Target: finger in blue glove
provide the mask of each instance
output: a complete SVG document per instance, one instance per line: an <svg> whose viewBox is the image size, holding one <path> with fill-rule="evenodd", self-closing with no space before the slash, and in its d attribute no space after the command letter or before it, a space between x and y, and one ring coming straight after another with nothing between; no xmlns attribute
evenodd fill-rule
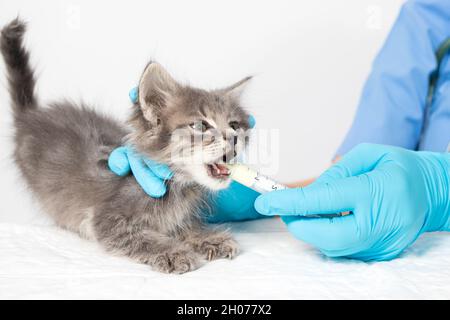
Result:
<svg viewBox="0 0 450 320"><path fill-rule="evenodd" d="M109 167L116 175L123 176L129 174L131 171L137 181L146 193L152 197L159 198L163 196L166 192L165 180L172 178L172 173L167 165L160 164L147 159L144 161L142 156L137 153L129 146L124 146L116 149L112 152L108 160Z"/></svg>
<svg viewBox="0 0 450 320"><path fill-rule="evenodd" d="M120 176L124 176L128 175L131 171L127 155L128 150L127 147L122 146L117 148L113 150L108 159L108 163L110 170L114 172L115 174Z"/></svg>

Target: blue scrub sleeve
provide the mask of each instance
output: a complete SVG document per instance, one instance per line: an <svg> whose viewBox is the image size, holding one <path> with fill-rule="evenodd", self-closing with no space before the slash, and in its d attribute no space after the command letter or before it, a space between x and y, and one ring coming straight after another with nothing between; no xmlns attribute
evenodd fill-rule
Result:
<svg viewBox="0 0 450 320"><path fill-rule="evenodd" d="M416 149L418 145L424 120L424 111L425 107L430 74L438 68L435 53L438 48L450 35L450 2L446 0L417 0L406 2L402 7L398 17L384 45L373 63L372 69L364 87L353 123L336 155L343 155L359 143L366 142L399 146L410 149Z"/></svg>

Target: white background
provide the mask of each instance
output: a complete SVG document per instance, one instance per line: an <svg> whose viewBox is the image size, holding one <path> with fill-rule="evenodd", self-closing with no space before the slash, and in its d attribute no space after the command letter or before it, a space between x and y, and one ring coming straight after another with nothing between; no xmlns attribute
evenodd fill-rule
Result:
<svg viewBox="0 0 450 320"><path fill-rule="evenodd" d="M270 173L281 181L293 181L317 175L326 168L351 123L365 78L370 70L371 62L380 48L394 20L403 1L398 0L370 1L365 0L277 1L209 1L34 1L0 0L0 25L4 25L18 14L30 23L25 42L30 49L39 80L37 92L42 102L65 97L86 101L100 109L124 119L129 111L128 91L135 85L147 61L151 58L160 62L178 79L196 86L208 89L227 85L249 74L255 77L245 97L246 106L257 119L257 128L278 129L281 142L273 160L279 170ZM32 203L10 160L12 129L4 66L2 61L0 67L0 204L0 220L29 221L17 212L31 212Z"/></svg>

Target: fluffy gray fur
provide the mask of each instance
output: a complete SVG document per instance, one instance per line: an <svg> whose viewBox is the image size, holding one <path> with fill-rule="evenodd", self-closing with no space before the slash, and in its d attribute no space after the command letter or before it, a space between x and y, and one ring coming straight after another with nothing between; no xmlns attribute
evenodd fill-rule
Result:
<svg viewBox="0 0 450 320"><path fill-rule="evenodd" d="M1 30L0 48L6 65L15 126L15 147L14 158L30 189L48 213L59 226L77 233L85 238L98 241L107 251L129 257L136 261L150 265L154 270L170 273L184 273L198 268L204 261L219 258L232 258L238 253L238 245L227 231L206 227L200 212L204 212L206 191L223 189L230 183L228 178L219 179L209 176L205 164L217 161L230 152L230 144L241 150L246 141L235 138L248 128L248 115L239 105L239 93L249 78L222 90L207 91L178 84L157 62L148 64L140 80L139 100L134 106L127 126L107 116L99 114L86 106L64 101L43 106L38 103L34 93L35 81L33 71L29 64L29 54L23 46L25 24L16 18ZM138 151L169 166L176 174L167 184L168 192L161 199L154 199L145 194L132 176L118 177L110 171L107 164L108 157L112 150L126 143L131 145ZM181 130L196 136L189 124L202 120L215 124L201 135L207 135L213 130L220 135L210 134L208 139L200 141L208 154L204 163L194 164L179 159L175 162L171 156L174 150L189 150L192 156L193 142L172 141L173 132ZM233 132L231 142L228 132Z"/></svg>

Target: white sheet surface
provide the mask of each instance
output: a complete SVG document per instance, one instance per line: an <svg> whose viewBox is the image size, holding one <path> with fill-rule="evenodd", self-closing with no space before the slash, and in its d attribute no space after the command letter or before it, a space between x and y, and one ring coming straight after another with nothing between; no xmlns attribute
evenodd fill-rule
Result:
<svg viewBox="0 0 450 320"><path fill-rule="evenodd" d="M395 298L427 298L450 299L450 233L425 234L400 258L389 262L367 263L342 259L327 259L312 248L296 240L287 233L278 219L266 220L232 224L232 229L242 248L242 253L234 260L218 260L208 264L196 271L182 275L169 275L153 272L146 266L135 263L125 258L113 257L103 252L97 244L86 241L71 233L52 226L42 226L22 224L0 223L0 298L54 298L58 299L69 298L129 298L150 299L154 298L169 299L181 298L200 299L233 298L237 299L280 298L368 299Z"/></svg>

